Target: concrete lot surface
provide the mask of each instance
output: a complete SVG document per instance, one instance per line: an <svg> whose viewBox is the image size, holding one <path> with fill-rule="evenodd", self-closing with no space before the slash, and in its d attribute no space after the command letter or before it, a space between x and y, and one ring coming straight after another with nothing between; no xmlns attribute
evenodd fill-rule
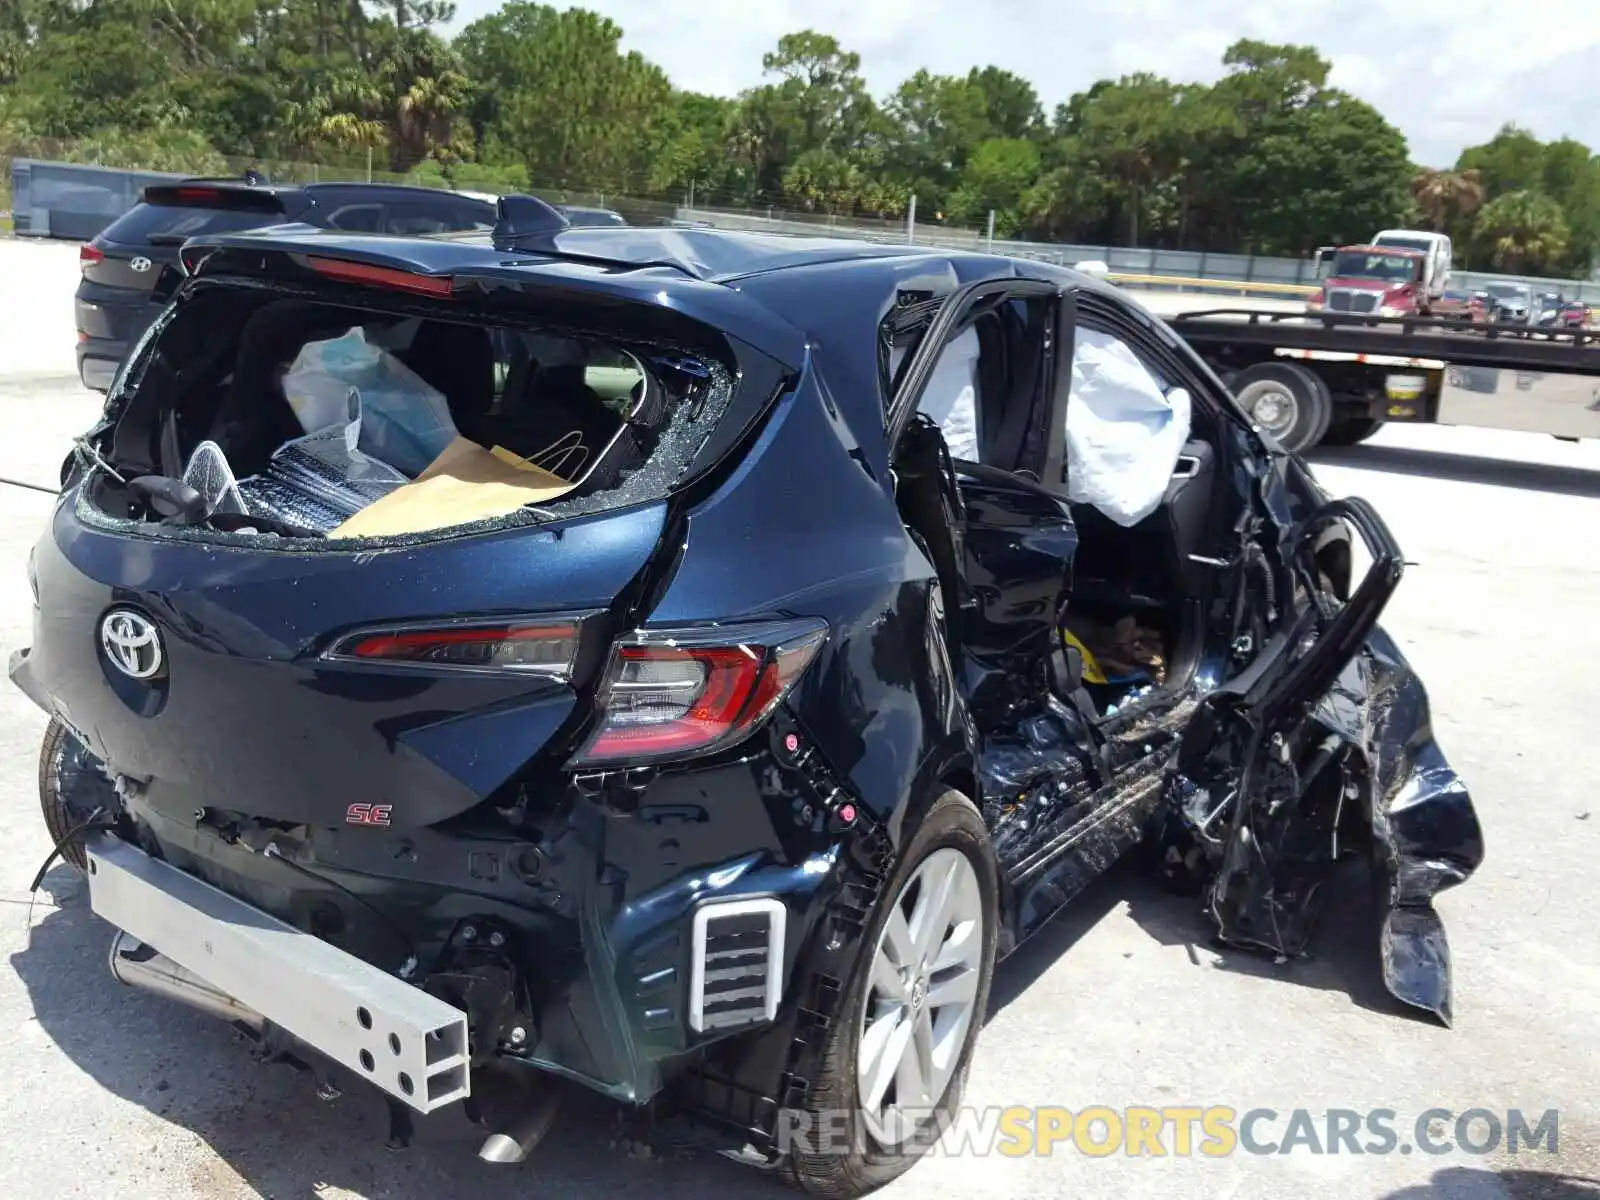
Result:
<svg viewBox="0 0 1600 1200"><path fill-rule="evenodd" d="M1440 742L1473 791L1489 844L1480 875L1441 901L1455 956L1456 1026L1451 1030L1395 1012L1382 987L1355 884L1333 895L1311 959L1287 964L1210 948L1208 925L1191 902L1156 891L1131 868L1116 869L1002 968L966 1097L972 1106L1212 1106L1279 1111L1255 1136L1280 1141L1291 1109L1396 1110L1394 1153L1177 1155L1092 1157L1064 1144L1052 1155L943 1157L922 1163L883 1196L1092 1197L1391 1200L1568 1200L1600 1196L1600 920L1600 794L1600 672L1600 445L1460 429L1387 429L1366 447L1317 455L1318 472L1336 492L1362 494L1380 506L1413 563L1385 621L1430 687ZM482 1166L471 1131L455 1117L428 1122L410 1153L386 1152L383 1104L359 1090L326 1104L289 1068L253 1065L244 1044L219 1024L114 984L105 969L110 930L89 913L80 880L58 865L31 904L26 887L49 848L36 803L36 760L44 720L14 688L0 693L0 1062L1 1196L189 1200L415 1197L442 1200L591 1196L784 1196L776 1182L707 1154L646 1154L618 1145L604 1105L579 1103L524 1166ZM0 477L52 485L71 436L89 425L98 401L71 381L69 285L47 310L11 286L0 349ZM1558 1152L1406 1153L1415 1117L1426 1109L1559 1112ZM0 484L0 642L8 652L31 636L24 560L51 512L51 496ZM18 253L57 249L0 245L0 264Z"/></svg>

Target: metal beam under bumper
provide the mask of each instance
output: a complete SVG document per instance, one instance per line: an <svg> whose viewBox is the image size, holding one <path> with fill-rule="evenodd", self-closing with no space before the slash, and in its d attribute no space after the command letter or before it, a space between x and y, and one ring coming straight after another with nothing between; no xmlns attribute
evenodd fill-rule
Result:
<svg viewBox="0 0 1600 1200"><path fill-rule="evenodd" d="M445 1002L118 839L100 835L87 848L92 911L220 991L416 1111L427 1113L470 1095L466 1014Z"/></svg>

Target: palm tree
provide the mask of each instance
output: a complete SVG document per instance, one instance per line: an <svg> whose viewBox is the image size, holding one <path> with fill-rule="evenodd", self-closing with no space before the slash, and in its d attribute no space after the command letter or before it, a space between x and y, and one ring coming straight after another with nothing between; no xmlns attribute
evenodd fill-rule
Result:
<svg viewBox="0 0 1600 1200"><path fill-rule="evenodd" d="M1560 205L1541 191L1520 190L1499 196L1482 208L1476 224L1476 238L1497 269L1513 273L1528 271L1548 273L1556 269L1568 247L1569 229Z"/></svg>
<svg viewBox="0 0 1600 1200"><path fill-rule="evenodd" d="M1485 190L1478 169L1450 170L1423 168L1417 172L1412 182L1413 195L1435 231L1442 231L1451 218L1464 218L1478 209L1485 199Z"/></svg>
<svg viewBox="0 0 1600 1200"><path fill-rule="evenodd" d="M437 74L424 74L414 77L406 88L396 96L390 125L391 169L402 172L410 169L435 150L449 144L456 114L465 107L468 84L464 75L446 67Z"/></svg>

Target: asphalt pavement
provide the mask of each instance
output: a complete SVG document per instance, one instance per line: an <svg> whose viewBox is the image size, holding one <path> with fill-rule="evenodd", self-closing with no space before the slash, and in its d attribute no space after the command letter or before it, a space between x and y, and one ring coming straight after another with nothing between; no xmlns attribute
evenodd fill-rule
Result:
<svg viewBox="0 0 1600 1200"><path fill-rule="evenodd" d="M1451 1030L1397 1011L1381 987L1364 894L1354 879L1335 887L1310 959L1287 963L1214 948L1194 902L1156 890L1131 867L1115 869L1002 967L966 1097L973 1106L1272 1108L1257 1143L1282 1142L1291 1111L1394 1109L1401 1136L1391 1153L1271 1153L1191 1154L1094 1156L1064 1145L1051 1154L942 1156L921 1164L882 1196L1101 1197L1292 1200L1319 1194L1350 1200L1571 1200L1600 1197L1600 1048L1600 870L1599 736L1600 444L1448 428L1386 429L1368 446L1316 454L1317 472L1336 492L1362 494L1379 505L1413 563L1384 621L1429 685L1439 740L1474 794L1489 846L1480 874L1440 901L1455 958L1456 1024ZM526 1165L480 1165L472 1131L456 1117L428 1120L410 1152L387 1152L382 1102L357 1090L325 1103L288 1067L254 1065L243 1042L217 1023L112 983L104 962L111 931L88 911L82 882L58 864L33 898L26 887L49 848L36 802L37 751L45 720L17 691L0 685L0 1060L6 1065L0 1089L0 1196L232 1200L236 1197L491 1200L550 1196L749 1197L788 1194L770 1179L712 1156L620 1143L605 1104L577 1104ZM0 336L0 478L51 486L73 434L90 424L99 401L70 378L70 316L17 303ZM1415 1116L1429 1109L1559 1112L1558 1150L1427 1153L1408 1136ZM0 649L27 644L31 625L25 559L52 510L49 494L0 483Z"/></svg>

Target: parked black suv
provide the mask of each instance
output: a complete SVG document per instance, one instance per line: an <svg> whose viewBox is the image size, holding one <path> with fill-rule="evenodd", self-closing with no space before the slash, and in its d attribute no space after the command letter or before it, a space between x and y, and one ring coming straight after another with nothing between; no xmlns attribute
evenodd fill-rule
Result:
<svg viewBox="0 0 1600 1200"><path fill-rule="evenodd" d="M275 185L243 179L193 179L145 187L141 202L81 248L82 279L75 297L78 369L85 387L106 391L123 357L159 312L171 288L156 285L174 280L179 246L195 235L231 232L288 221L354 232L411 235L492 229L495 221L495 205L480 199L434 188L350 183Z"/></svg>

